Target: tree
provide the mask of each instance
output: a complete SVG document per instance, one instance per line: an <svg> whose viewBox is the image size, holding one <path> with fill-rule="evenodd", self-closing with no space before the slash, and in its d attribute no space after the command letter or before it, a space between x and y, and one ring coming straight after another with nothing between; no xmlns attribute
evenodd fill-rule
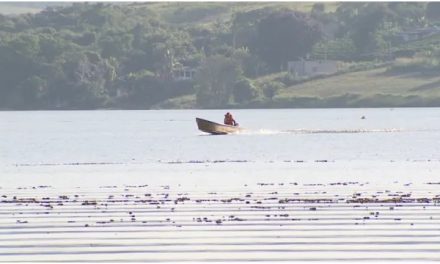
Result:
<svg viewBox="0 0 440 264"><path fill-rule="evenodd" d="M18 87L19 92L22 103L26 107L30 109L36 107L41 106L42 102L48 91L47 81L43 79L38 76L33 75L27 79L22 82Z"/></svg>
<svg viewBox="0 0 440 264"><path fill-rule="evenodd" d="M430 5L422 2L391 2L387 4L389 10L396 14L393 17L394 21L398 26L407 28L405 27L426 26L426 20L427 14L425 14L427 10L426 7Z"/></svg>
<svg viewBox="0 0 440 264"><path fill-rule="evenodd" d="M14 29L15 25L13 21L7 16L0 14L0 31L5 31L12 32Z"/></svg>
<svg viewBox="0 0 440 264"><path fill-rule="evenodd" d="M113 68L106 60L101 58L98 53L88 52L73 52L69 53L63 54L62 71L64 73L61 80L64 86L60 87L57 87L57 102L66 107L72 108L83 107L89 108L103 105L108 98L108 92L106 84L113 69Z"/></svg>
<svg viewBox="0 0 440 264"><path fill-rule="evenodd" d="M242 103L251 100L256 97L257 97L258 93L258 91L256 88L249 79L245 78L242 78L235 83L233 93L234 101L238 103Z"/></svg>
<svg viewBox="0 0 440 264"><path fill-rule="evenodd" d="M197 93L196 94L198 105L206 107L215 107L213 108L224 106L230 103L231 101L233 89L237 79L241 76L241 69L237 61L220 55L217 55L207 58L201 66L201 68L197 74L195 80Z"/></svg>
<svg viewBox="0 0 440 264"><path fill-rule="evenodd" d="M39 51L39 56L46 61L50 63L54 61L57 58L63 53L69 50L72 50L73 48L71 43L64 40L64 39L48 34L39 34L39 44L40 48Z"/></svg>
<svg viewBox="0 0 440 264"><path fill-rule="evenodd" d="M262 86L264 95L271 100L273 100L273 98L279 90L283 89L285 86L282 82L274 81L269 81L271 82L264 83Z"/></svg>
<svg viewBox="0 0 440 264"><path fill-rule="evenodd" d="M119 58L123 57L132 47L131 44L133 39L132 35L127 32L108 32L100 41L100 45L102 48L101 57L108 58L112 57Z"/></svg>
<svg viewBox="0 0 440 264"><path fill-rule="evenodd" d="M344 3L337 9L337 15L344 33L341 37L347 37L351 38L356 49L356 52L364 57L370 57L378 52L382 52L389 47L389 42L391 37L396 30L396 24L399 23L400 17L409 17L408 12L405 12L406 15L400 15L396 13L396 11L401 4L400 2L398 6L390 5L386 3L357 3Z"/></svg>
<svg viewBox="0 0 440 264"><path fill-rule="evenodd" d="M244 12L238 12L233 15L233 19L231 27L232 37L232 44L233 48L249 47L256 38L257 32L257 25L262 19L266 17L273 12L273 8L262 8Z"/></svg>
<svg viewBox="0 0 440 264"><path fill-rule="evenodd" d="M440 2L429 2L426 7L426 16L429 20L434 21L439 21L440 19Z"/></svg>
<svg viewBox="0 0 440 264"><path fill-rule="evenodd" d="M253 45L253 49L270 67L274 71L278 71L287 64L288 60L295 60L306 56L307 53L310 52L313 46L320 38L322 34L319 24L304 13L293 11L282 11L280 12L275 12L259 22L257 26L258 31L256 40Z"/></svg>
<svg viewBox="0 0 440 264"><path fill-rule="evenodd" d="M321 14L325 13L325 4L323 3L315 3L312 8L311 13L317 15L323 15Z"/></svg>
<svg viewBox="0 0 440 264"><path fill-rule="evenodd" d="M383 24L386 19L388 14L388 10L386 5L371 4L364 7L359 14L357 18L355 23L352 24L351 35L358 52L361 53L372 52L379 48L380 41L383 40L376 35L376 33L380 28Z"/></svg>
<svg viewBox="0 0 440 264"><path fill-rule="evenodd" d="M39 52L40 49L38 36L37 36L30 34L19 34L18 36L10 41L9 46L15 50L15 51L23 56L30 58L34 58Z"/></svg>
<svg viewBox="0 0 440 264"><path fill-rule="evenodd" d="M24 80L25 80L37 69L34 61L34 57L38 50L36 51L33 45L21 45L24 42L20 41L16 41L10 42L4 45L0 45L0 107L15 107L23 103L22 102L19 97L20 93L18 85ZM15 47L14 43L21 44Z"/></svg>

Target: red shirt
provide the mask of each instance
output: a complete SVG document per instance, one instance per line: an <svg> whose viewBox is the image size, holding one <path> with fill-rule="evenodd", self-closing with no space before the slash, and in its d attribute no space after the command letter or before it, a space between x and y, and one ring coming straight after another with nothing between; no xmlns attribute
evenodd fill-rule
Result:
<svg viewBox="0 0 440 264"><path fill-rule="evenodd" d="M232 115L226 115L224 120L224 124L229 125L235 125L236 123L237 122L233 119Z"/></svg>

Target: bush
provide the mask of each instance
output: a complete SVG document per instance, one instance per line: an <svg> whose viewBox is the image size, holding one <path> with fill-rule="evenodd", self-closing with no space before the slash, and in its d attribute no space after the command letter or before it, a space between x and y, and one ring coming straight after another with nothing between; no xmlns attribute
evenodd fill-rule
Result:
<svg viewBox="0 0 440 264"><path fill-rule="evenodd" d="M265 97L266 97L272 100L276 93L280 90L286 87L285 86L283 83L276 81L270 81L268 82L263 84L262 87L263 92Z"/></svg>
<svg viewBox="0 0 440 264"><path fill-rule="evenodd" d="M234 100L234 101L238 103L242 103L248 101L249 101L258 96L258 91L256 87L254 86L250 80L246 78L242 78L235 83L233 92Z"/></svg>

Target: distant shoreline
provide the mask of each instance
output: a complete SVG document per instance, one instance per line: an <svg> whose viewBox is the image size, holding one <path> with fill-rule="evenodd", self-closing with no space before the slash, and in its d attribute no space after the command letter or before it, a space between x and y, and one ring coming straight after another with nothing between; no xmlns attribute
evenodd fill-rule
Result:
<svg viewBox="0 0 440 264"><path fill-rule="evenodd" d="M0 112L14 112L37 111L122 111L134 111L149 110L153 111L168 110L222 110L226 109L243 110L251 110L274 109L367 109L406 108L439 108L440 105L436 106L428 106L423 106L355 106L349 107L345 106L341 106L325 107L326 106L318 107L268 107L259 107L261 108L251 107L241 108L228 106L216 108L71 108L49 109L1 109L0 107Z"/></svg>

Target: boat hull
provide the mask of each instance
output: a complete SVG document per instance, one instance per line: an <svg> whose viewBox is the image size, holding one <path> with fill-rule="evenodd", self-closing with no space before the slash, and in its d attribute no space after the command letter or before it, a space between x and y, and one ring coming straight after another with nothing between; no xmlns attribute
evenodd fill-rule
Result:
<svg viewBox="0 0 440 264"><path fill-rule="evenodd" d="M197 126L198 124L198 129L204 132L216 135L221 135L233 133L236 133L242 130L242 128L235 126L225 125L217 123L207 120L199 118L196 118Z"/></svg>

